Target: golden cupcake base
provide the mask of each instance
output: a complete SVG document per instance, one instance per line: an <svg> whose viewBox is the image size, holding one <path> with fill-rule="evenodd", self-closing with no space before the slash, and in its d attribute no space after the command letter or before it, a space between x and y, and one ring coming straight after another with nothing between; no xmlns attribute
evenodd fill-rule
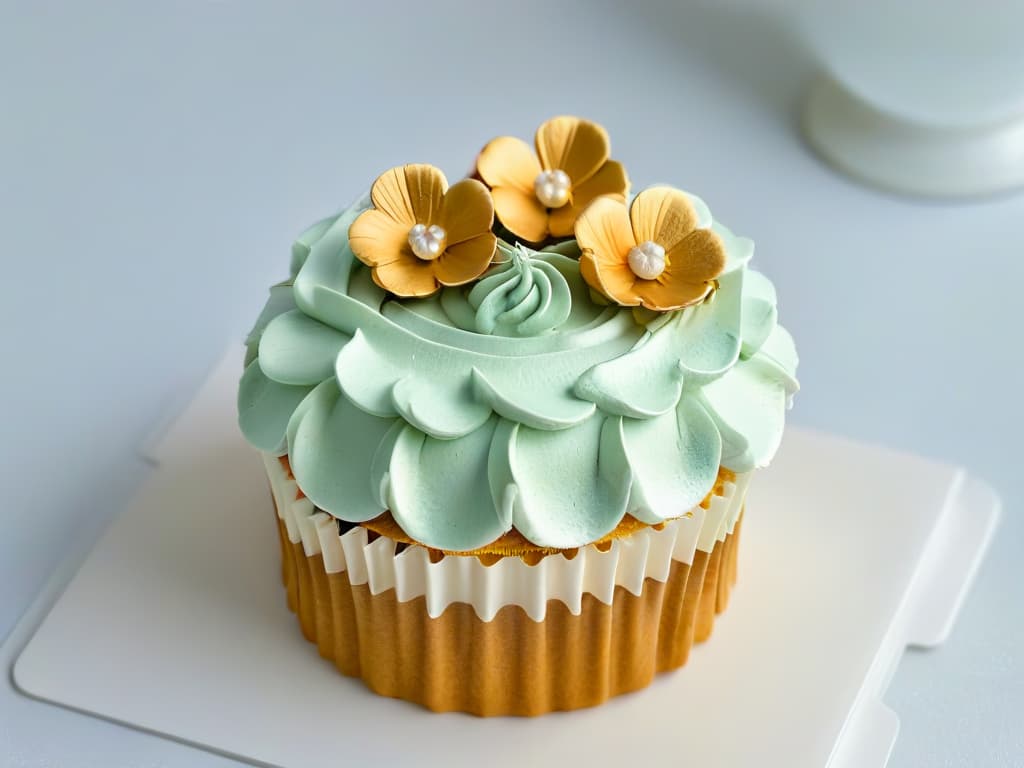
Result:
<svg viewBox="0 0 1024 768"><path fill-rule="evenodd" d="M351 585L346 572L326 573L321 555L306 556L301 543L292 543L279 518L282 570L289 608L298 615L303 635L345 675L361 678L374 693L411 701L437 712L461 711L481 716L530 716L597 705L617 695L645 688L657 674L685 665L691 646L710 637L716 614L724 610L736 578L740 523L709 553L697 550L690 565L673 560L667 582L646 578L639 597L616 585L611 606L585 592L580 615L573 615L561 600L549 600L545 618L537 623L519 606L506 605L489 622L482 621L469 603L453 603L438 618L429 617L423 596L400 603L393 589L373 596L367 584Z"/></svg>

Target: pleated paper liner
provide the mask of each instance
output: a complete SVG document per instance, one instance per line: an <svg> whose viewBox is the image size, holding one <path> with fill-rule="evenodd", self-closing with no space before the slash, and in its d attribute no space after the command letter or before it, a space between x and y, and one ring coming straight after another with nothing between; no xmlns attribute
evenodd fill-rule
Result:
<svg viewBox="0 0 1024 768"><path fill-rule="evenodd" d="M735 580L740 518L748 477L740 476L709 503L657 530L650 528L599 547L582 547L571 557L550 554L531 566L518 557L505 557L486 566L478 557L447 555L435 559L422 547L404 545L355 525L341 534L337 520L313 508L278 462L268 456L267 467L277 507L283 576L289 607L298 615L304 636L345 675L359 677L376 693L415 702L435 711L461 711L479 715L536 715L597 705L613 696L646 687L655 675L684 665L692 644L709 638L716 614L725 609Z"/></svg>

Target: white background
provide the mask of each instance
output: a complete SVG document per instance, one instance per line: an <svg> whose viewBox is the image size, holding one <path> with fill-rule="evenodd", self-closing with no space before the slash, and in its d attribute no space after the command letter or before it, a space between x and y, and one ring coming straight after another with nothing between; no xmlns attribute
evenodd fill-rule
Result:
<svg viewBox="0 0 1024 768"><path fill-rule="evenodd" d="M803 147L796 130L799 99L816 68L784 15L732 6L652 2L451 2L361 3L0 4L0 383L4 536L0 542L0 637L7 633L74 541L91 538L146 474L135 449L174 404L181 404L228 343L240 341L263 301L267 284L286 274L290 241L304 226L350 202L385 168L404 162L434 162L455 179L470 168L476 148L498 134L530 138L537 123L558 113L580 114L604 123L637 188L663 180L699 193L727 226L758 241L755 265L777 282L783 320L796 337L802 360L794 421L964 464L996 485L1006 499L1005 521L950 641L935 652L907 654L886 697L904 722L893 766L1012 766L1024 762L1024 624L1020 466L1024 369L1021 359L1024 196L948 205L910 201L873 192L833 174ZM17 766L213 766L231 761L24 699L0 690L0 761Z"/></svg>

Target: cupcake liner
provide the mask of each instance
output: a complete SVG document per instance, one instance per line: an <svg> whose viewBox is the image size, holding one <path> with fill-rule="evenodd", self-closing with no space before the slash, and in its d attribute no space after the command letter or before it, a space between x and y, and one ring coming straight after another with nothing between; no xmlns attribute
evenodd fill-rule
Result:
<svg viewBox="0 0 1024 768"><path fill-rule="evenodd" d="M447 555L434 562L426 547L412 545L400 549L395 541L383 536L373 538L367 529L358 525L341 534L336 519L318 509L303 495L280 461L267 455L265 463L278 513L291 543L301 545L306 556L321 555L327 573L346 572L351 585L367 584L373 596L394 589L399 603L424 596L428 615L436 619L452 603L468 603L482 621L490 621L501 608L513 604L523 608L534 621L544 620L550 600L562 601L574 616L580 614L583 594L590 594L609 605L617 586L639 596L646 580L667 582L672 562L692 563L697 552L711 553L736 529L750 476L738 475L734 482L725 483L722 495L713 496L706 509L700 505L681 517L606 543L578 548L575 555L553 554L530 566L521 557L504 557L487 566L478 557Z"/></svg>
<svg viewBox="0 0 1024 768"><path fill-rule="evenodd" d="M735 577L739 524L749 475L740 475L718 496L682 517L607 543L579 548L574 558L555 553L530 566L518 557L506 557L486 566L475 556L446 555L433 562L424 546L399 547L388 537L373 537L360 525L340 534L337 520L318 510L302 495L280 461L268 455L266 463L279 519L283 577L290 607L298 615L303 633L345 675L361 677L376 693L411 700L436 711L458 710L480 715L531 715L595 705L615 695L647 686L656 673L682 666L692 644L710 636L715 615L725 608Z"/></svg>

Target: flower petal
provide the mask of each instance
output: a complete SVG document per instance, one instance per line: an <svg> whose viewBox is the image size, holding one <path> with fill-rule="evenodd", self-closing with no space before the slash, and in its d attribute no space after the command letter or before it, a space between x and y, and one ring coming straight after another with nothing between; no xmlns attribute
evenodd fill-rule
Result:
<svg viewBox="0 0 1024 768"><path fill-rule="evenodd" d="M382 288L398 296L405 297L421 297L431 295L440 287L434 276L434 267L432 262L418 260L413 255L407 259L403 259L379 266L373 269L372 275L375 282Z"/></svg>
<svg viewBox="0 0 1024 768"><path fill-rule="evenodd" d="M450 246L446 250L435 262L434 274L438 282L447 286L461 285L477 278L487 270L494 255L497 237L488 231L478 236Z"/></svg>
<svg viewBox="0 0 1024 768"><path fill-rule="evenodd" d="M398 222L406 224L410 227L416 222L410 200L403 166L397 166L381 174L375 181L371 189L371 199L373 206Z"/></svg>
<svg viewBox="0 0 1024 768"><path fill-rule="evenodd" d="M637 195L630 208L630 216L633 232L638 242L653 241L659 244L667 251L671 249L696 227L698 221L697 212L687 195L683 192L670 187L658 186L645 189Z"/></svg>
<svg viewBox="0 0 1024 768"><path fill-rule="evenodd" d="M666 267L664 273L656 280L637 282L635 289L645 307L659 311L673 310L700 302L709 294L712 288L710 281L722 272L726 259L724 247L718 235L708 229L697 229L678 242L674 248L666 252Z"/></svg>
<svg viewBox="0 0 1024 768"><path fill-rule="evenodd" d="M603 294L596 268L592 251L582 252L579 259L580 273L586 283L593 289Z"/></svg>
<svg viewBox="0 0 1024 768"><path fill-rule="evenodd" d="M415 223L422 223L427 225L436 224L440 219L442 201L448 188L447 180L443 173L436 167L425 164L414 164L404 166L404 174L407 187L407 194L414 215Z"/></svg>
<svg viewBox="0 0 1024 768"><path fill-rule="evenodd" d="M679 278L673 279L668 276L668 269L659 280L638 280L633 289L640 299L640 303L645 307L656 311L666 311L678 309L697 303L704 299L711 290L711 286L708 282L691 283Z"/></svg>
<svg viewBox="0 0 1024 768"><path fill-rule="evenodd" d="M624 167L618 161L609 161L595 174L585 182L573 188L571 203L550 213L549 227L552 235L562 237L571 235L576 220L585 208L595 199L600 196L612 196L624 203L629 184Z"/></svg>
<svg viewBox="0 0 1024 768"><path fill-rule="evenodd" d="M534 152L525 141L512 137L500 137L488 143L481 151L477 159L477 171L489 187L511 187L528 194L534 194L534 181L542 169Z"/></svg>
<svg viewBox="0 0 1024 768"><path fill-rule="evenodd" d="M603 265L595 261L598 283L597 290L616 303L623 306L637 306L643 302L638 291L640 281L632 271L627 264L611 263Z"/></svg>
<svg viewBox="0 0 1024 768"><path fill-rule="evenodd" d="M474 179L465 179L453 185L445 195L441 207L438 223L445 230L449 246L464 242L490 230L494 219L494 206L489 190L480 182Z"/></svg>
<svg viewBox="0 0 1024 768"><path fill-rule="evenodd" d="M584 255L581 259L581 274L591 286L618 303L626 305L638 304L639 300L633 290L633 284L638 280L628 265L628 254L636 242L629 224L627 208L624 202L611 197L599 197L587 207L576 222L575 234ZM590 262L584 266L585 258Z"/></svg>
<svg viewBox="0 0 1024 768"><path fill-rule="evenodd" d="M560 169L567 174L574 185L581 185L597 172L608 159L610 150L609 138L604 128L594 123L576 117L561 116L552 119L541 125L536 134L535 141L538 155L544 170Z"/></svg>
<svg viewBox="0 0 1024 768"><path fill-rule="evenodd" d="M596 264L615 262L628 263L628 253L637 243L630 226L627 209L624 202L611 197L600 197L592 202L577 219L575 226L575 232L578 243L582 251L592 251Z"/></svg>
<svg viewBox="0 0 1024 768"><path fill-rule="evenodd" d="M408 243L410 224L397 220L382 210L370 209L359 215L349 228L349 246L360 261L372 267L382 266L404 258L415 258Z"/></svg>
<svg viewBox="0 0 1024 768"><path fill-rule="evenodd" d="M670 249L666 248L666 268L663 277L665 283L680 280L694 284L712 280L721 273L725 266L726 260L725 248L720 237L709 229L697 229L690 233Z"/></svg>
<svg viewBox="0 0 1024 768"><path fill-rule="evenodd" d="M527 194L513 187L499 187L492 190L495 211L498 218L505 227L517 236L528 242L540 242L546 238L548 231L548 214L546 209L535 196L532 189Z"/></svg>

